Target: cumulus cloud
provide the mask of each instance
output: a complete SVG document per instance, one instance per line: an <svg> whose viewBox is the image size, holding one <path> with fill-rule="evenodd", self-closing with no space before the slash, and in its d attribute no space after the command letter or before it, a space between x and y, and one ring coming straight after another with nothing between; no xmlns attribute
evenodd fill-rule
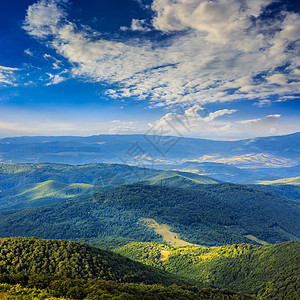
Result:
<svg viewBox="0 0 300 300"><path fill-rule="evenodd" d="M153 27L166 35L162 43L139 38L118 41L95 37L82 27L68 20L66 1L58 0L42 0L28 7L24 28L34 38L47 40L46 45L55 49L59 55L63 56L74 66L72 70L73 76L96 82L111 84L117 87L106 91L113 98L134 97L141 100L146 99L150 100L154 106L167 106L181 102L203 104L213 102L223 102L243 99L256 100L271 100L275 94L283 98L292 95L299 87L299 69L300 63L296 53L299 45L300 18L298 14L285 12L278 18L269 19L267 23L260 17L266 6L276 0L255 0L249 1L227 0L154 0L151 7L155 15L152 21ZM145 21L133 19L131 28L135 30L145 30ZM169 31L173 34L168 36Z"/></svg>
<svg viewBox="0 0 300 300"><path fill-rule="evenodd" d="M177 1L171 0L153 0L152 9L156 12L156 16L153 20L153 24L156 29L164 31L176 31L190 28L195 29L203 34L206 40L216 43L226 44L229 42L234 42L235 46L242 46L242 48L250 45L239 45L241 36L245 39L245 32L248 31L248 35L252 24L251 18L259 16L263 8L272 2L271 0L257 0L251 1L229 0L208 1L206 0L181 0ZM258 43L262 38L258 36ZM249 40L252 45L254 41Z"/></svg>
<svg viewBox="0 0 300 300"><path fill-rule="evenodd" d="M68 1L58 0L42 0L30 6L29 6L25 20L23 28L27 31L27 33L35 37L44 38L52 34L57 34L57 27L64 18L66 14L61 5Z"/></svg>
<svg viewBox="0 0 300 300"><path fill-rule="evenodd" d="M235 121L225 120L220 117L230 115L236 112L236 110L223 109L201 116L198 112L203 110L203 108L199 106L195 106L186 110L183 114L175 113L168 113L153 124L149 124L154 131L159 128L161 132L165 135L190 136L206 138L213 136L223 139L240 138L245 137L254 137L258 135L266 135L280 133L277 124L278 120L281 116L278 114L270 115L263 117L249 120Z"/></svg>

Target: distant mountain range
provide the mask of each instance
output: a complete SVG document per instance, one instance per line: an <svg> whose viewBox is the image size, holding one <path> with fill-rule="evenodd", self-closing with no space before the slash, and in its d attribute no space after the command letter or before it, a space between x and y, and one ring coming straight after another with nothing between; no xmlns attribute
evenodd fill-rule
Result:
<svg viewBox="0 0 300 300"><path fill-rule="evenodd" d="M63 137L25 137L7 138L0 140L0 161L4 163L60 163L77 165L82 164L106 162L110 163L129 164L134 166L168 170L173 169L195 172L215 178L219 180L241 183L259 180L274 180L286 177L299 176L300 166L300 132L290 135L259 138L235 141L217 141L201 139L175 137L140 135L102 135L86 137L67 136Z"/></svg>
<svg viewBox="0 0 300 300"><path fill-rule="evenodd" d="M11 159L15 161L21 158L18 154L23 155L22 162L43 162L84 163L99 162L99 159L107 159L118 163L120 158L131 158L130 154L136 150L144 151L144 154L150 154L154 157L170 160L180 159L219 162L239 166L248 165L250 161L255 162L256 166L275 167L282 166L282 162L287 166L291 166L299 162L300 156L300 133L295 133L290 135L259 138L235 141L217 141L201 139L177 137L137 135L102 135L87 137L27 137L7 138L0 140L0 149L3 160ZM140 149L133 149L134 146L142 148Z"/></svg>

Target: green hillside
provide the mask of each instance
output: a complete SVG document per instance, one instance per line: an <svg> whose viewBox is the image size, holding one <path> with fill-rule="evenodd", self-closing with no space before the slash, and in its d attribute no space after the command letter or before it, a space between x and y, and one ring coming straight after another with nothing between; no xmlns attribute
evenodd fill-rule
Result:
<svg viewBox="0 0 300 300"><path fill-rule="evenodd" d="M117 164L94 164L79 166L62 165L52 164L0 164L0 210L6 210L47 205L63 201L72 197L89 193L95 193L101 190L106 190L123 184L143 181L152 184L189 188L197 188L198 184L211 183L219 182L208 177L202 176L196 174L170 171L169 172L140 168Z"/></svg>
<svg viewBox="0 0 300 300"><path fill-rule="evenodd" d="M193 300L249 300L254 298L240 293L236 293L226 289L212 289L206 288L201 290L195 287L175 286L167 287L160 285L148 285L120 283L116 283L112 281L90 280L86 282L82 280L76 280L36 276L28 276L28 283L22 282L23 286L19 284L14 285L5 283L0 285L0 299L3 300L40 300L44 299L51 300L68 300L72 299L81 300L120 299L145 300L168 300L172 299ZM43 289L39 288L42 285L46 287Z"/></svg>
<svg viewBox="0 0 300 300"><path fill-rule="evenodd" d="M159 223L168 224L177 232L190 242L203 245L210 245L249 242L245 235L252 235L264 241L272 243L296 239L300 236L300 213L299 208L294 202L271 193L241 185L224 183L218 184L203 185L201 189L194 191L181 189L133 184L134 185L122 186L106 192L103 204L107 206L112 206L136 211L141 217L152 218Z"/></svg>
<svg viewBox="0 0 300 300"><path fill-rule="evenodd" d="M202 185L202 188L194 191L185 189L137 184L121 186L104 192L90 195L83 195L69 201L49 206L11 211L0 212L0 237L19 236L35 236L45 238L59 238L86 241L102 246L100 239L114 239L118 243L120 238L130 241L162 241L162 236L140 222L140 218L150 218L161 224L165 224L171 227L171 231L177 233L181 239L191 243L208 246L250 242L256 243L257 239L271 243L281 242L298 239L300 235L300 214L299 207L292 201L278 195L241 185L223 183L219 184Z"/></svg>
<svg viewBox="0 0 300 300"><path fill-rule="evenodd" d="M0 210L14 209L30 207L48 205L54 203L65 201L65 200L79 195L91 193L96 191L97 187L87 184L81 183L77 183L67 184L51 180L45 181L45 182L21 186L2 191L0 194Z"/></svg>
<svg viewBox="0 0 300 300"><path fill-rule="evenodd" d="M150 284L159 283L169 285L176 282L180 282L180 280L164 272L131 260L113 252L93 247L83 243L61 240L46 240L35 238L15 238L13 237L0 239L0 274L4 275L23 274L38 274L64 276L68 278L79 279L97 279L112 280L118 282L131 282L136 283L141 282Z"/></svg>
<svg viewBox="0 0 300 300"><path fill-rule="evenodd" d="M268 185L258 184L256 185L250 185L252 186L266 191L275 193L279 195L284 196L291 199L296 200L299 204L300 200L300 185L285 184L275 185Z"/></svg>
<svg viewBox="0 0 300 300"><path fill-rule="evenodd" d="M270 181L258 181L257 184L268 185L300 185L300 176L298 177L286 178Z"/></svg>
<svg viewBox="0 0 300 300"><path fill-rule="evenodd" d="M51 180L58 182L67 184L78 183L97 185L103 188L108 188L122 184L145 180L158 174L161 171L126 166L128 165L116 164L95 164L81 165L77 166L64 164L2 164L0 166L0 190L4 190L19 186L45 182Z"/></svg>
<svg viewBox="0 0 300 300"><path fill-rule="evenodd" d="M166 272L131 260L113 252L92 247L86 244L60 240L45 240L34 238L18 238L0 239L0 299L53 299L88 299L92 300L103 299L217 299L223 300L238 299L249 299L251 298L228 290L219 290L206 288L202 290L196 287L178 286L173 283L179 284L183 282L176 275L172 275Z"/></svg>
<svg viewBox="0 0 300 300"><path fill-rule="evenodd" d="M130 258L144 263L149 265L158 267L175 274L183 276L190 279L196 279L198 283L207 286L227 287L233 290L252 294L257 296L261 299L300 299L300 242L288 242L286 243L270 246L257 246L246 244L207 248L203 247L194 247L174 248L159 244L153 243L132 243L117 249L115 251Z"/></svg>
<svg viewBox="0 0 300 300"><path fill-rule="evenodd" d="M200 184L214 184L219 183L219 181L206 176L201 176L197 174L190 173L177 171L163 171L157 175L143 182L143 183L151 185L156 185L173 187L184 188L189 188L193 189L198 188Z"/></svg>

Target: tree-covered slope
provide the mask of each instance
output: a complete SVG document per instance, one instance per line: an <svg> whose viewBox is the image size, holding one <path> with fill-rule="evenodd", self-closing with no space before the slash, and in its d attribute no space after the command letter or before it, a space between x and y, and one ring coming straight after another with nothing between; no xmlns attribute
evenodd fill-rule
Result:
<svg viewBox="0 0 300 300"><path fill-rule="evenodd" d="M220 299L224 300L237 299L235 300L250 299L250 297L227 290L205 289L201 290L196 287L178 286L173 283L181 284L185 282L177 276L170 274L165 271L133 261L118 254L81 243L61 240L45 240L34 238L12 238L0 239L0 299L88 299L92 300L103 299Z"/></svg>
<svg viewBox="0 0 300 300"><path fill-rule="evenodd" d="M250 185L256 188L270 192L275 193L282 196L295 200L299 203L300 203L300 185L285 184L281 185L266 185L261 184L257 185Z"/></svg>
<svg viewBox="0 0 300 300"><path fill-rule="evenodd" d="M217 181L208 177L190 173L186 173L171 171L166 172L152 169L148 169L116 164L94 164L78 166L51 164L0 164L0 211L5 210L48 205L54 203L61 202L68 198L83 194L91 193L95 193L101 190L106 190L123 184L144 181L154 184L190 188L195 188L200 183L217 183Z"/></svg>
<svg viewBox="0 0 300 300"><path fill-rule="evenodd" d="M136 184L116 188L105 192L104 205L134 210L144 217L152 218L161 223L165 223L171 226L175 231L180 233L191 242L198 244L234 243L247 241L243 236L252 234L262 240L272 243L300 238L300 213L299 208L294 202L280 196L246 186L225 183L219 184L203 185L201 189L193 191L189 190Z"/></svg>
<svg viewBox="0 0 300 300"><path fill-rule="evenodd" d="M131 260L113 252L93 247L83 243L61 240L47 240L35 238L12 237L8 238L0 239L0 274L12 275L17 273L24 274L38 274L64 276L68 278L79 279L97 279L112 280L118 282L141 282L151 284L155 283L168 284L166 285L181 281L173 276L171 276L167 273Z"/></svg>
<svg viewBox="0 0 300 300"><path fill-rule="evenodd" d="M156 284L152 285L125 283L117 283L112 281L96 280L87 280L71 279L58 276L32 275L27 276L19 274L13 276L0 276L0 300L7 300L11 299L18 300L59 300L57 299L66 300L72 299L81 300L120 299L149 300L147 299L162 300L178 299L187 300L249 300L254 298L240 293L233 292L227 289L213 289L209 288L201 289L194 287L181 286L173 285L168 287Z"/></svg>
<svg viewBox="0 0 300 300"><path fill-rule="evenodd" d="M206 184L215 184L221 182L219 181L214 179L206 176L201 176L197 174L185 172L175 171L164 171L156 175L143 182L144 184L155 185L174 187L183 188L188 188L192 189L199 188L199 185Z"/></svg>
<svg viewBox="0 0 300 300"><path fill-rule="evenodd" d="M67 184L51 180L49 180L44 182L15 187L7 190L2 191L0 194L0 211L3 210L14 209L38 206L48 205L54 203L61 202L71 198L79 195L86 194L97 191L97 187L89 184L77 183Z"/></svg>
<svg viewBox="0 0 300 300"><path fill-rule="evenodd" d="M160 173L160 171L135 167L119 164L107 164L103 163L99 164L80 165L78 166L63 164L46 164L0 164L0 190L4 190L18 186L45 182L51 180L65 184L80 183L97 185L104 188L108 188L122 184L140 181L142 179L147 179Z"/></svg>
<svg viewBox="0 0 300 300"><path fill-rule="evenodd" d="M132 184L118 187L101 193L84 195L70 201L44 207L1 212L0 217L0 237L17 236L36 236L44 238L59 238L89 241L105 237L121 237L138 241L158 241L162 238L152 230L139 222L140 218L152 218L160 224L166 224L171 226L171 230L179 234L182 239L192 243L203 245L219 245L248 242L251 236L270 243L282 242L299 238L300 234L300 216L299 207L292 201L278 195L241 185L227 184L217 184L203 185L201 189L194 190L138 184Z"/></svg>
<svg viewBox="0 0 300 300"><path fill-rule="evenodd" d="M115 251L131 258L149 265L159 267L172 273L196 280L200 284L207 286L227 287L233 290L252 294L257 296L261 299L300 299L300 242L289 242L270 246L258 246L246 244L207 248L203 247L187 247L174 249L165 245L153 243L132 243L116 249Z"/></svg>

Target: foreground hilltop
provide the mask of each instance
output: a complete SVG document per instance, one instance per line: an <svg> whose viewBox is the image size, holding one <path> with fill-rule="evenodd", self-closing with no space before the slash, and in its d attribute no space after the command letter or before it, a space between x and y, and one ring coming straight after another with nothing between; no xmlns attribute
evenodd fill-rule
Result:
<svg viewBox="0 0 300 300"><path fill-rule="evenodd" d="M115 249L114 251L137 261L166 270L171 273L182 276L189 279L196 280L197 283L203 286L226 288L233 290L251 294L261 299L300 299L300 242L292 242L294 241L275 245L259 246L246 244L234 245L228 245L220 247L214 247L210 248L198 246L175 248L166 245L154 243L131 243Z"/></svg>
<svg viewBox="0 0 300 300"><path fill-rule="evenodd" d="M174 276L172 276L167 273L131 260L113 252L93 247L83 243L61 240L48 240L33 238L12 237L0 239L0 247L1 251L0 258L0 273L9 275L18 273L25 274L33 274L56 275L63 276L74 279L97 279L112 280L118 282L126 282L151 284L158 283L169 285L181 281Z"/></svg>
<svg viewBox="0 0 300 300"><path fill-rule="evenodd" d="M206 289L202 290L196 287L170 285L175 283L179 284L184 282L178 278L163 271L136 262L117 254L81 243L59 240L45 240L34 238L7 238L0 240L0 299L7 299L71 299L131 299L200 299L245 300L251 298L242 294L226 290Z"/></svg>

